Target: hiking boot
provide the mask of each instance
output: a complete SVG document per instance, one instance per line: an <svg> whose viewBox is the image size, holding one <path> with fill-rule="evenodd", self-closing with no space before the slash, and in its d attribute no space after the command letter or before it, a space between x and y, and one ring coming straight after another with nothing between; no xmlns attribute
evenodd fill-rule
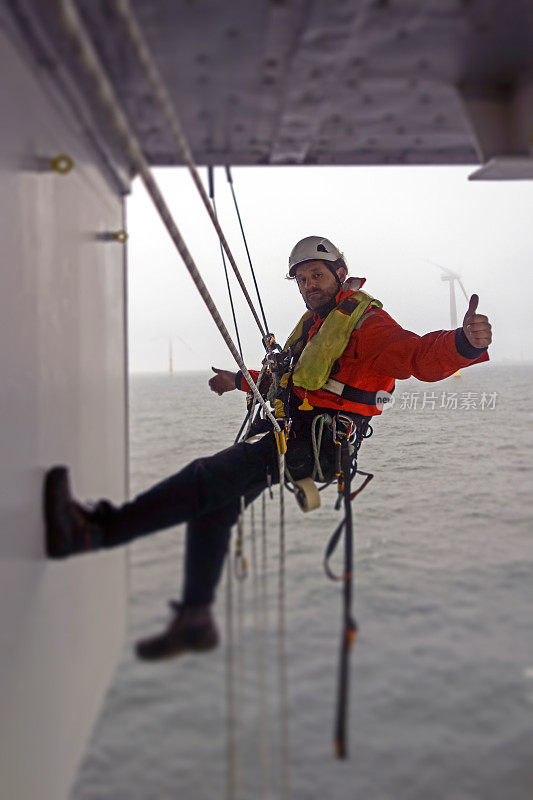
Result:
<svg viewBox="0 0 533 800"><path fill-rule="evenodd" d="M158 660L180 655L185 652L201 652L210 650L216 647L219 641L218 631L212 615L210 606L186 607L181 603L171 600L169 605L173 613L173 617L166 630L156 636L138 641L135 646L135 651L138 658L142 660Z"/></svg>
<svg viewBox="0 0 533 800"><path fill-rule="evenodd" d="M55 466L46 473L44 488L44 511L46 527L46 552L49 558L60 559L76 553L80 553L98 549L102 546L103 538L103 529L91 517L90 511L74 501L72 497L69 482L68 469L63 466Z"/></svg>

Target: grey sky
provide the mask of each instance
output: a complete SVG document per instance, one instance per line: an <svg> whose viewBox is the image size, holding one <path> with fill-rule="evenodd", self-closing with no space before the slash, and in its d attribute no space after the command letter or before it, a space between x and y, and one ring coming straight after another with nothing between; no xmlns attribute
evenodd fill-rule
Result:
<svg viewBox="0 0 533 800"><path fill-rule="evenodd" d="M368 278L364 289L382 301L386 309L403 326L418 333L450 327L448 289L432 260L460 273L467 292L480 294L480 312L488 314L493 324L492 359L531 360L532 327L529 296L531 291L531 182L467 182L467 176L475 167L234 168L234 182L269 325L281 343L304 310L295 282L284 281L289 251L297 240L309 234L328 236L345 254L351 274ZM168 341L172 338L175 370L200 370L215 365L232 369L235 364L142 186L137 181L128 202L130 329L130 367L132 371L165 371L168 367ZM187 172L182 169L159 169L156 173L177 223L232 335L233 331L218 240ZM216 169L216 196L220 219L251 294L253 286L224 170ZM245 360L250 368L258 365L263 353L259 332L236 287L234 291ZM460 321L467 308L461 291L456 294Z"/></svg>

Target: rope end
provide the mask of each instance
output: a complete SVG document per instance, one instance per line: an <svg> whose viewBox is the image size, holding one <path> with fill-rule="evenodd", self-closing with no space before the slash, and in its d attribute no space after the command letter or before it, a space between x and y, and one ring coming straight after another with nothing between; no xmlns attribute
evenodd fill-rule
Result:
<svg viewBox="0 0 533 800"><path fill-rule="evenodd" d="M340 760L346 759L347 755L345 744L339 737L335 737L333 744L333 753L336 758Z"/></svg>

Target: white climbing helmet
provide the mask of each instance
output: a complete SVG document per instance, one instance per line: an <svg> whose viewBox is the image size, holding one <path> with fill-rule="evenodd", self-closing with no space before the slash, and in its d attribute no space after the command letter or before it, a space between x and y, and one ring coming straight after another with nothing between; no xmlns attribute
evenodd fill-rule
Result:
<svg viewBox="0 0 533 800"><path fill-rule="evenodd" d="M293 248L289 257L289 276L294 278L294 270L300 264L310 260L335 261L342 257L342 253L335 246L331 241L326 238L317 236L308 236L298 242Z"/></svg>

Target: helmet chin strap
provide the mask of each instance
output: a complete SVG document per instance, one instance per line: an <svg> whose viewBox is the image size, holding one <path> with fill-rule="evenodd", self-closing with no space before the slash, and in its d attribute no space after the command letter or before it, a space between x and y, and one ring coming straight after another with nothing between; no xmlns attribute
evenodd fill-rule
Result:
<svg viewBox="0 0 533 800"><path fill-rule="evenodd" d="M338 289L342 288L342 282L340 279L337 271L332 264L326 261L322 261L324 263L335 278L337 282Z"/></svg>

